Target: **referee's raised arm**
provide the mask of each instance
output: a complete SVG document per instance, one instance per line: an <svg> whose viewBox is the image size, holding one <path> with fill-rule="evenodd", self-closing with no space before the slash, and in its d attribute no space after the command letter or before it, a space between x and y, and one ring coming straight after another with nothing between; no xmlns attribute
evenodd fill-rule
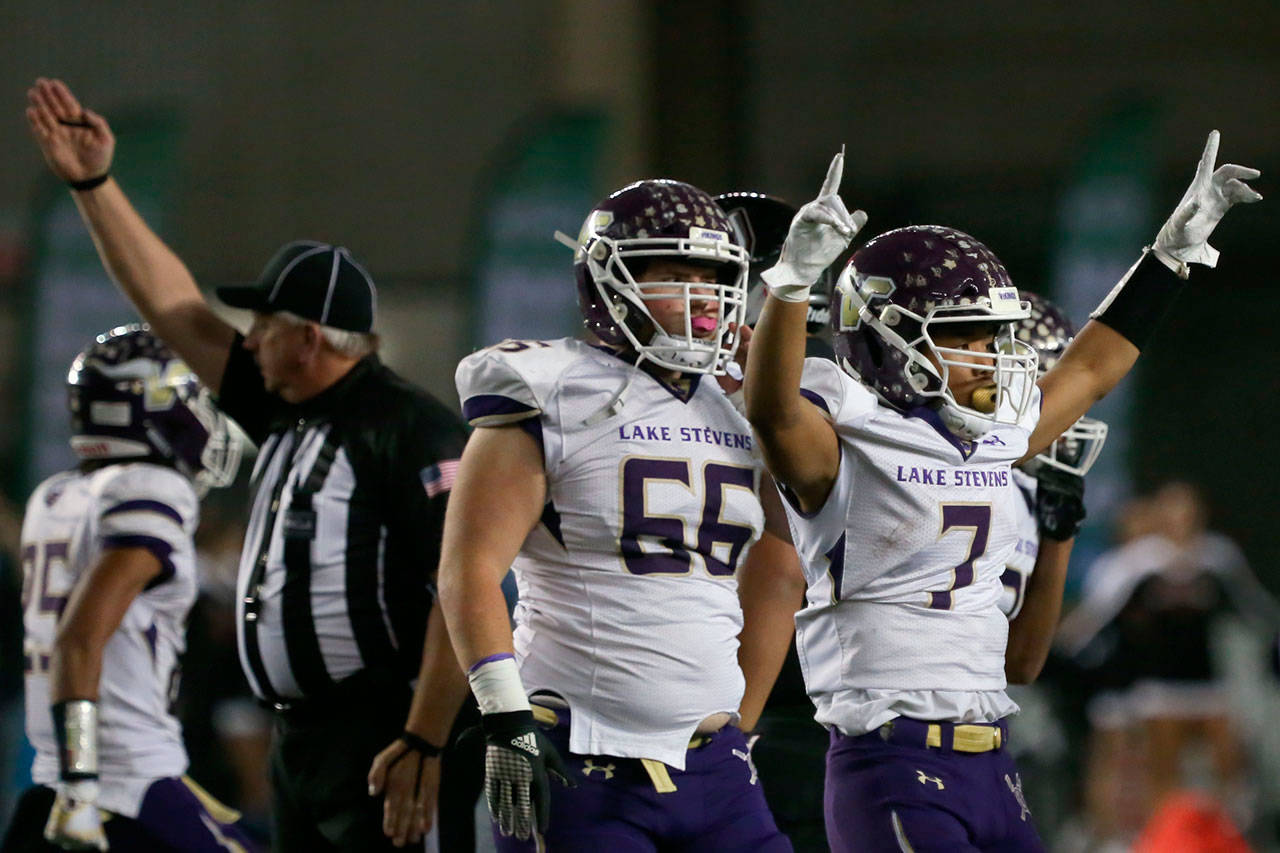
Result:
<svg viewBox="0 0 1280 853"><path fill-rule="evenodd" d="M105 118L82 107L63 81L39 78L29 91L26 114L32 133L54 175L68 184L108 273L159 337L168 343L215 394L221 387L224 368L236 331L212 311L182 260L149 228L110 173L116 141Z"/></svg>
<svg viewBox="0 0 1280 853"><path fill-rule="evenodd" d="M383 801L369 797L368 771L378 751L397 738L413 751L415 795L424 818L404 827L397 840L421 833L433 812L440 751L469 688L452 655L433 587L445 507L467 431L459 418L445 406L380 363L375 328L377 292L372 278L344 247L308 240L283 245L253 285L217 288L223 303L253 312L253 325L243 337L213 313L181 260L149 229L108 174L115 142L104 118L82 108L63 83L41 79L29 93L28 120L50 166L71 188L105 265L135 307L218 395L219 405L259 446L252 501L237 580L236 627L241 667L252 691L275 714L270 759L275 850L401 850L383 831ZM426 682L430 703L415 732L405 732L415 676ZM473 824L469 809L443 809L442 820Z"/></svg>

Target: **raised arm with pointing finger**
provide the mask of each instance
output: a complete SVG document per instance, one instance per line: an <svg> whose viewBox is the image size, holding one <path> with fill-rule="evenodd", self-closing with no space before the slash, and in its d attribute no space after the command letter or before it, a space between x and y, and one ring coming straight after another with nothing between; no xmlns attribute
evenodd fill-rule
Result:
<svg viewBox="0 0 1280 853"><path fill-rule="evenodd" d="M842 163L837 155L819 197L794 218L779 264L764 276L770 291L749 351L745 388L747 412L771 472L783 493L794 545L806 569L808 606L796 615L797 646L806 665L806 689L833 738L827 758L826 823L831 849L1043 849L1030 817L1016 765L1006 749L1015 705L1005 691L1008 626L999 607L1003 575L1020 542L1014 468L1048 446L1129 370L1192 262L1213 264L1208 236L1231 204L1260 198L1242 182L1258 172L1234 165L1214 169L1218 138L1211 134L1193 184L1154 241L1038 385L1036 350L1015 333L1032 312L995 253L968 234L941 226L912 226L883 233L857 249L839 276L831 304L836 362L804 359L805 291L860 226L836 196ZM1043 565L1035 572L1053 583L1034 594L1035 605L1016 630L1019 641L1014 671L1028 678L1038 669L1060 596L1060 574ZM1045 502L1041 528L1069 538L1079 514Z"/></svg>
<svg viewBox="0 0 1280 853"><path fill-rule="evenodd" d="M110 175L116 141L105 118L83 107L63 81L40 78L28 92L27 118L32 133L53 173L72 188L75 200L108 272L159 337L171 345L211 390L218 391L236 331L212 311L184 263L148 226Z"/></svg>
<svg viewBox="0 0 1280 853"><path fill-rule="evenodd" d="M1041 417L1030 443L1027 459L1044 449L1127 374L1190 274L1189 263L1215 267L1219 254L1207 241L1229 208L1236 204L1260 201L1262 196L1243 182L1260 176L1256 169L1230 164L1215 168L1220 138L1218 130L1210 131L1192 182L1150 246L1091 315L1091 319L1054 367L1039 382L1044 394Z"/></svg>

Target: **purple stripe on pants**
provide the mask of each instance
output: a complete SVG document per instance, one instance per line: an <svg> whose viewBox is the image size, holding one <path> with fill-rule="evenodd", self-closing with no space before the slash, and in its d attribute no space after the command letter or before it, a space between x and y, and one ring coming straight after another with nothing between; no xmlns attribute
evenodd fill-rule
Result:
<svg viewBox="0 0 1280 853"><path fill-rule="evenodd" d="M887 739L880 730L851 738L832 730L828 753L824 802L828 840L834 853L869 850L882 851L1044 851L1023 796L1021 778L1006 748L976 754L951 751L951 724L942 723L944 749L923 746L928 723L899 717Z"/></svg>

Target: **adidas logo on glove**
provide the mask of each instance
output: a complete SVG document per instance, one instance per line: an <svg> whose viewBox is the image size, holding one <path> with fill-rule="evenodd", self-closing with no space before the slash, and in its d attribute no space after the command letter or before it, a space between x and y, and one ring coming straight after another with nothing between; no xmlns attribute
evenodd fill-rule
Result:
<svg viewBox="0 0 1280 853"><path fill-rule="evenodd" d="M511 740L511 745L536 757L540 754L534 734L529 732Z"/></svg>

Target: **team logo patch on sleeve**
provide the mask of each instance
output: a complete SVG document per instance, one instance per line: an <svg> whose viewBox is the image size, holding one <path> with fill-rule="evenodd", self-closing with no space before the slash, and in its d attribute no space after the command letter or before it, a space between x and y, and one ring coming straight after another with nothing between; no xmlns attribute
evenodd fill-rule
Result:
<svg viewBox="0 0 1280 853"><path fill-rule="evenodd" d="M451 490L456 476L459 460L445 460L429 466L420 471L420 478L428 497L434 498Z"/></svg>

